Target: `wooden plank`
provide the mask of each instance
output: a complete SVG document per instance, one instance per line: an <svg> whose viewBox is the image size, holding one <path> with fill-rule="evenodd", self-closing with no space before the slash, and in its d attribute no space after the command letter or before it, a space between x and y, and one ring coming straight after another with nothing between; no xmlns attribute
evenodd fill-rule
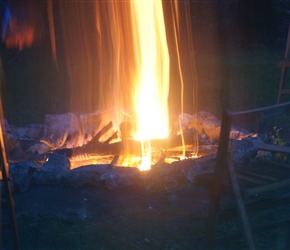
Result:
<svg viewBox="0 0 290 250"><path fill-rule="evenodd" d="M216 231L216 227L218 220L218 216L220 204L222 193L222 186L227 164L228 164L228 153L229 139L231 124L231 118L228 111L224 111L223 114L219 141L219 145L217 155L214 179L211 197L209 206L208 217L208 221L207 228L206 237L205 241L206 249L209 250L214 248L215 235Z"/></svg>
<svg viewBox="0 0 290 250"><path fill-rule="evenodd" d="M222 191L223 180L226 170L228 170L231 178L231 184L234 190L239 210L239 214L243 224L243 228L248 244L248 249L255 249L254 241L253 240L250 226L248 221L248 217L243 202L240 189L235 171L232 165L228 161L228 149L230 129L234 121L241 120L246 120L250 117L252 119L259 119L269 117L275 115L287 113L289 112L290 102L279 104L262 108L237 112L226 111L223 113L217 157L214 179L211 198L209 206L208 221L205 243L205 249L213 249L214 245L216 225L218 220L218 214ZM287 185L288 183L284 180L273 184L263 185L262 188L266 186L272 188L282 185ZM259 192L261 187L256 188L248 189L248 194ZM275 147L271 148L271 152L274 148L278 153L286 147L279 147L279 150L275 144ZM287 148L287 153L290 152L290 148ZM255 146L266 146L264 144Z"/></svg>
<svg viewBox="0 0 290 250"><path fill-rule="evenodd" d="M281 98L283 94L290 94L288 91L289 90L285 90L285 86L286 78L287 73L288 63L285 63L287 61L289 61L290 53L290 24L289 22L288 31L286 45L285 53L284 56L284 63L281 63L282 65L282 70L279 87L278 94L277 102L278 104L281 102Z"/></svg>
<svg viewBox="0 0 290 250"><path fill-rule="evenodd" d="M244 190L244 195L249 197L250 196L261 193L269 191L272 191L277 189L282 188L289 186L290 186L290 179L289 178L276 182L261 186L250 188Z"/></svg>
<svg viewBox="0 0 290 250"><path fill-rule="evenodd" d="M282 61L278 61L276 62L276 66L281 67L290 67L290 61L288 60L284 60Z"/></svg>
<svg viewBox="0 0 290 250"><path fill-rule="evenodd" d="M257 142L253 142L254 147L260 150L270 151L286 153L290 153L290 147L286 147L272 144L268 144Z"/></svg>
<svg viewBox="0 0 290 250"><path fill-rule="evenodd" d="M281 115L286 113L290 113L290 102L285 102L283 103L274 105L255 109L248 110L244 111L232 112L228 111L231 116L232 124L238 125L241 122L255 121L259 119L262 119L274 116Z"/></svg>
<svg viewBox="0 0 290 250"><path fill-rule="evenodd" d="M261 174L259 173L255 173L250 171L242 170L238 170L238 173L251 176L257 177L257 178L269 181L279 181L280 179L270 176Z"/></svg>
<svg viewBox="0 0 290 250"><path fill-rule="evenodd" d="M288 89L284 89L280 91L280 94L290 94L290 90Z"/></svg>
<svg viewBox="0 0 290 250"><path fill-rule="evenodd" d="M286 59L290 57L290 24L289 22L288 31L286 45L286 47L284 57Z"/></svg>
<svg viewBox="0 0 290 250"><path fill-rule="evenodd" d="M238 179L246 181L252 183L256 184L261 185L269 183L269 182L264 180L260 180L256 178L240 174L237 174Z"/></svg>
<svg viewBox="0 0 290 250"><path fill-rule="evenodd" d="M247 241L248 249L255 249L255 246L252 234L251 229L248 218L244 203L242 197L238 181L233 165L230 163L228 163L228 168L231 180L231 182L235 196L239 212L240 217L243 227L243 231Z"/></svg>
<svg viewBox="0 0 290 250"><path fill-rule="evenodd" d="M286 242L285 245L284 249L290 249L290 223L288 223L287 230Z"/></svg>
<svg viewBox="0 0 290 250"><path fill-rule="evenodd" d="M289 194L285 194L287 195L276 196L255 201L250 202L245 204L246 209L248 213L248 214L252 215L255 213L261 212L263 210L275 209L282 206L289 206L290 204L290 198ZM225 220L229 220L234 218L238 216L238 212L236 208L237 207L232 207L221 211L220 218L221 221Z"/></svg>
<svg viewBox="0 0 290 250"><path fill-rule="evenodd" d="M12 189L10 184L9 167L6 152L3 131L1 123L0 126L0 169L2 173L3 182L3 186L4 192L6 196L7 202L7 208L11 226L12 226L13 240L13 245L14 249L20 249L19 237L14 206L14 202L12 193ZM4 118L1 102L0 103L0 118ZM0 231L1 236L0 239L0 249L2 246L3 242L2 231ZM1 189L0 191L0 201L2 198ZM0 222L2 225L2 217L0 217ZM2 213L1 209L0 208L0 213Z"/></svg>
<svg viewBox="0 0 290 250"><path fill-rule="evenodd" d="M263 159L259 159L259 161L264 163L274 165L282 168L289 169L290 169L290 165L288 164L276 162L272 160Z"/></svg>

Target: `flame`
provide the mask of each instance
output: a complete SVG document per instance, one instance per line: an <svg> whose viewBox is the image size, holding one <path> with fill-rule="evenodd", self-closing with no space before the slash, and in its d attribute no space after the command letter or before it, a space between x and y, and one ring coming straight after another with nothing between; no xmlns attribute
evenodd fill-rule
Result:
<svg viewBox="0 0 290 250"><path fill-rule="evenodd" d="M168 104L169 82L169 55L166 37L166 33L163 13L162 0L150 1L145 1L141 0L137 1L133 0L131 3L131 8L133 31L134 32L133 43L137 57L136 72L140 73L136 76L135 89L133 90L135 110L137 123L137 131L135 137L136 140L142 140L142 151L143 156L141 165L139 168L143 170L150 168L151 162L150 160L151 156L150 139L157 138L166 138L168 135Z"/></svg>
<svg viewBox="0 0 290 250"><path fill-rule="evenodd" d="M135 52L138 57L138 61L136 65L138 74L136 81L135 105L137 118L137 133L134 139L139 139L143 140L157 138L164 138L168 136L168 105L169 79L169 54L167 45L165 28L162 5L162 1L131 1L132 15L134 30L134 42Z"/></svg>
<svg viewBox="0 0 290 250"><path fill-rule="evenodd" d="M64 38L66 60L68 65L68 74L71 90L71 95L70 109L79 111L98 110L110 110L112 114L111 118L115 129L119 128L120 124L128 119L131 123L133 116L136 122L136 134L133 139L140 141L142 148L143 159L139 169L151 168L151 153L150 140L168 137L169 124L168 106L170 73L171 73L170 105L183 113L183 101L190 105L189 99L184 99L184 93L187 97L193 93L191 100L196 103L195 89L197 85L197 79L193 79L196 74L194 59L194 50L192 46L191 19L188 0L184 1L172 0L167 1L157 0L113 0L111 1L86 1L86 5L81 1L59 1ZM165 27L165 17L166 21L167 37ZM169 62L169 48L171 57ZM130 115L124 117L125 113ZM186 74L186 78L182 77Z"/></svg>

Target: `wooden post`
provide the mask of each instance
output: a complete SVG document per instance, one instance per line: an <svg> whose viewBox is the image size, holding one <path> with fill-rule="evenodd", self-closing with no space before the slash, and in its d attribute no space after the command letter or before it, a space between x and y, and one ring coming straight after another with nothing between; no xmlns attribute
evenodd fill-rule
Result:
<svg viewBox="0 0 290 250"><path fill-rule="evenodd" d="M13 248L15 249L19 249L19 242L18 231L14 209L14 204L10 182L8 162L5 146L3 132L2 127L4 123L4 116L2 102L3 91L4 77L2 64L1 57L0 60L0 79L1 83L0 104L0 158L0 172L2 173L3 181L3 186L6 196L8 213L10 218L10 222L13 232ZM2 221L2 215L0 218L0 224L1 230L0 247L2 250ZM0 202L2 202L2 194L0 191ZM1 209L0 212L2 212Z"/></svg>
<svg viewBox="0 0 290 250"><path fill-rule="evenodd" d="M214 245L216 226L218 219L219 208L221 199L223 182L225 174L225 170L229 172L231 184L233 188L237 203L240 217L242 222L243 228L246 238L249 249L253 250L255 247L246 211L243 202L240 189L238 183L237 177L234 169L232 165L229 161L229 155L228 151L230 130L231 128L231 112L227 111L223 112L222 122L218 149L217 156L215 174L215 178L213 186L212 195L210 203L208 218L208 225L205 244L207 250L213 249Z"/></svg>
<svg viewBox="0 0 290 250"><path fill-rule="evenodd" d="M278 93L277 104L281 103L281 99L283 94L290 94L290 89L285 89L286 80L287 72L288 67L290 67L290 29L290 23L289 25L287 39L285 52L284 59L285 60L277 62L277 66L281 66L282 67L282 71L280 81Z"/></svg>
<svg viewBox="0 0 290 250"><path fill-rule="evenodd" d="M237 177L232 163L230 162L227 164L230 176L231 181L231 185L232 185L236 200L241 221L242 222L244 234L246 238L248 246L248 249L254 250L255 249L255 245L253 239L249 222L245 207L243 202L241 193L238 182L238 178Z"/></svg>
<svg viewBox="0 0 290 250"><path fill-rule="evenodd" d="M218 219L218 214L222 192L223 179L224 177L226 166L228 164L227 159L228 151L229 137L231 125L231 120L229 115L226 110L223 114L221 128L219 143L216 162L214 181L213 185L212 192L209 209L208 217L208 221L205 246L207 250L213 249L214 245L216 226Z"/></svg>

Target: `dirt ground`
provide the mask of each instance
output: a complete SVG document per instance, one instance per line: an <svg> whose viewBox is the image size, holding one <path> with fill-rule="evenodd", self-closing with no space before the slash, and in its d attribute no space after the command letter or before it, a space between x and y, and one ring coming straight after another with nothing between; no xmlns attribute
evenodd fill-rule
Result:
<svg viewBox="0 0 290 250"><path fill-rule="evenodd" d="M209 191L197 186L184 187L170 193L164 192L151 193L143 189L109 191L105 189L96 190L88 188L77 189L71 188L44 186L31 187L27 192L14 194L15 207L19 230L21 249L152 249L195 249L196 239L204 229L204 220L209 201Z"/></svg>
<svg viewBox="0 0 290 250"><path fill-rule="evenodd" d="M94 188L85 187L81 188L71 188L59 186L31 186L25 193L14 193L14 199L21 249L33 250L52 249L67 249L71 250L78 249L191 249L204 250L205 236L208 210L210 199L210 190L190 183L168 191L164 189L150 192L143 187L109 190L104 187ZM229 218L228 208L233 208L236 212L234 196L229 193L224 193L221 205L221 219L217 227L217 239L215 249L230 250L237 249L241 250L248 249L245 243L245 239L241 233L241 225L238 215ZM283 249L290 230L284 227L255 235L254 239L258 249L264 250ZM249 218L251 227L270 224L278 219L283 222L289 221L289 203L282 203L280 207L275 207L265 212L256 213ZM4 238L4 249L11 249L11 235L5 233ZM283 190L284 194L279 191L270 197L276 198L280 195L289 195L289 190ZM236 234L236 238L226 238L227 234ZM223 237L227 241L220 241Z"/></svg>

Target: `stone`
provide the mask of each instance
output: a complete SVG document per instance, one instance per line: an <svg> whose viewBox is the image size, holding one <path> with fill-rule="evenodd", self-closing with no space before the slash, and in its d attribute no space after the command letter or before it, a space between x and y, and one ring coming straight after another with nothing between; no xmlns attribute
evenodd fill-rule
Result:
<svg viewBox="0 0 290 250"><path fill-rule="evenodd" d="M239 163L237 164L243 165L247 163L256 156L257 152L257 148L255 148L253 142L249 139L245 138L241 140L233 140L235 139L230 140L231 151L233 156L232 158L234 162Z"/></svg>
<svg viewBox="0 0 290 250"><path fill-rule="evenodd" d="M200 135L205 133L203 129L203 124L207 118L212 117L214 116L210 113L206 111L201 111L193 115L192 116L188 126L191 128L192 127L194 127Z"/></svg>
<svg viewBox="0 0 290 250"><path fill-rule="evenodd" d="M22 127L11 126L11 131L10 133L17 137L19 140L24 139L41 139L44 133L44 125L42 124L29 124L28 126Z"/></svg>
<svg viewBox="0 0 290 250"><path fill-rule="evenodd" d="M29 147L26 151L28 153L33 154L37 153L38 154L45 154L49 152L49 151L53 149L50 146L50 145L43 143L37 143Z"/></svg>
<svg viewBox="0 0 290 250"><path fill-rule="evenodd" d="M192 118L191 114L183 113L177 117L173 123L172 128L172 132L170 132L174 135L176 135L180 133L180 131L184 131L188 129L188 125L190 122Z"/></svg>
<svg viewBox="0 0 290 250"><path fill-rule="evenodd" d="M49 157L48 161L44 163L42 167L38 168L34 174L33 177L34 182L39 185L47 185L51 184L54 185L58 184L62 184L63 179L67 172L69 171L70 167L69 161L67 157L63 155L51 154Z"/></svg>
<svg viewBox="0 0 290 250"><path fill-rule="evenodd" d="M42 141L53 149L66 148L70 148L79 147L84 145L90 141L101 129L111 121L109 115L105 112L96 112L88 114L78 113L71 113L52 115L46 115L44 123L44 136ZM99 141L105 140L111 136L114 132L113 130L109 130Z"/></svg>
<svg viewBox="0 0 290 250"><path fill-rule="evenodd" d="M220 136L221 124L221 120L216 117L208 112L204 111L201 111L196 114L192 115L192 117L188 126L189 127L195 127L199 134L206 134L206 136L214 140L218 140ZM230 131L230 138L235 139L240 139L249 134L249 132L245 130L240 129L236 127L232 127Z"/></svg>
<svg viewBox="0 0 290 250"><path fill-rule="evenodd" d="M85 166L74 169L66 172L66 173L63 179L63 185L69 187L76 188L87 187L98 188L102 186L103 186L103 181L100 177L107 172L109 167L109 165L87 165L89 166Z"/></svg>
<svg viewBox="0 0 290 250"><path fill-rule="evenodd" d="M130 167L110 167L106 172L101 175L101 180L103 180L105 184L105 187L109 189L110 190L131 188L136 186L140 180L141 173L139 169L138 168Z"/></svg>
<svg viewBox="0 0 290 250"><path fill-rule="evenodd" d="M30 186L32 182L33 176L33 169L32 169L35 165L31 162L18 162L20 163L9 164L9 175L11 178L11 182L12 190L15 192L23 192L27 191Z"/></svg>

